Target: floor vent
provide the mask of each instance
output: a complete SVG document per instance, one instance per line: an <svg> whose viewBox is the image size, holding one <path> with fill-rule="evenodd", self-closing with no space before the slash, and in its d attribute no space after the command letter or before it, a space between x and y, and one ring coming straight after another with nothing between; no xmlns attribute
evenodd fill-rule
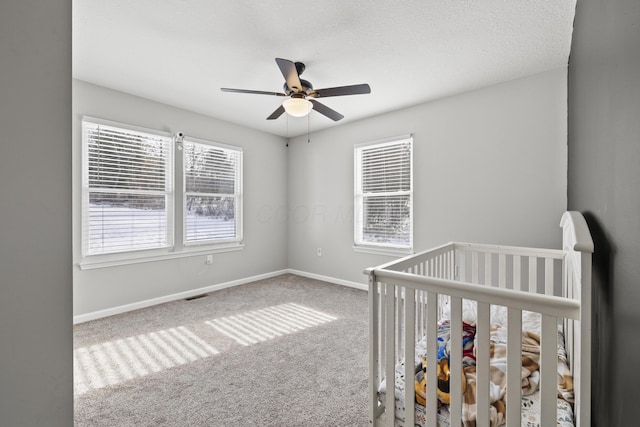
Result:
<svg viewBox="0 0 640 427"><path fill-rule="evenodd" d="M205 293L205 294L196 295L191 297L185 298L185 301L190 301L202 298L207 296L209 295Z"/></svg>

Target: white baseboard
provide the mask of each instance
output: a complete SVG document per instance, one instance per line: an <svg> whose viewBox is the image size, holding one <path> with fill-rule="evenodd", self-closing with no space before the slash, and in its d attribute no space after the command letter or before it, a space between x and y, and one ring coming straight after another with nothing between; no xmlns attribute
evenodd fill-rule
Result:
<svg viewBox="0 0 640 427"><path fill-rule="evenodd" d="M187 298L231 287L247 284L256 281L270 278L289 273L289 270L284 270L276 271L227 282L196 289L142 301L75 316L73 318L73 324L77 324L106 317L127 312L160 304Z"/></svg>
<svg viewBox="0 0 640 427"><path fill-rule="evenodd" d="M364 284L293 269L286 269L249 277L196 289L151 299L79 315L73 317L73 324L78 324L110 316L165 303L195 296L231 287L238 286L288 273L357 289L367 291L369 286Z"/></svg>
<svg viewBox="0 0 640 427"><path fill-rule="evenodd" d="M368 285L356 282L339 279L328 276L321 275L302 271L293 269L288 269L288 273L323 281L344 286L366 291L368 290Z"/></svg>

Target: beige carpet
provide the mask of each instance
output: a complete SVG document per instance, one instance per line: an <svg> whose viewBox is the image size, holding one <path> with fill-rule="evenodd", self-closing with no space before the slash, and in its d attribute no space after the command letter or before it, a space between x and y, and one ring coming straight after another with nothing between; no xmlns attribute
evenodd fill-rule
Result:
<svg viewBox="0 0 640 427"><path fill-rule="evenodd" d="M188 301L182 300L82 324L74 326L75 426L368 426L367 415L368 337L366 292L292 275L278 277L212 293L205 297Z"/></svg>

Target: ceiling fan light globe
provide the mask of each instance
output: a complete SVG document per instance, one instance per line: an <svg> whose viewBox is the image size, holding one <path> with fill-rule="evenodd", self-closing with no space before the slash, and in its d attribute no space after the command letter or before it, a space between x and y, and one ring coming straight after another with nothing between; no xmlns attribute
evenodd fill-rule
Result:
<svg viewBox="0 0 640 427"><path fill-rule="evenodd" d="M309 114L313 106L311 102L303 98L291 98L284 101L282 105L286 112L290 115L296 117L303 117Z"/></svg>

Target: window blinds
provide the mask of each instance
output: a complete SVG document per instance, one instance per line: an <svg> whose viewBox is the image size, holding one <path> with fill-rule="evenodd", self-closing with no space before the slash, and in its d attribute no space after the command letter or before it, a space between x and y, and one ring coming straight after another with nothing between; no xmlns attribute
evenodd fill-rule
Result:
<svg viewBox="0 0 640 427"><path fill-rule="evenodd" d="M375 143L357 147L355 152L356 168L356 244L386 246L402 248L411 248L412 241L412 138L408 138L381 143Z"/></svg>
<svg viewBox="0 0 640 427"><path fill-rule="evenodd" d="M87 121L83 121L84 160L83 177L83 213L84 253L89 255L157 248L170 246L172 233L170 217L172 206L172 192L171 141L169 137Z"/></svg>
<svg viewBox="0 0 640 427"><path fill-rule="evenodd" d="M184 177L184 204L185 208L184 217L184 240L185 244L228 241L241 241L241 235L241 172L242 150L233 148L201 143L185 140L183 145Z"/></svg>

